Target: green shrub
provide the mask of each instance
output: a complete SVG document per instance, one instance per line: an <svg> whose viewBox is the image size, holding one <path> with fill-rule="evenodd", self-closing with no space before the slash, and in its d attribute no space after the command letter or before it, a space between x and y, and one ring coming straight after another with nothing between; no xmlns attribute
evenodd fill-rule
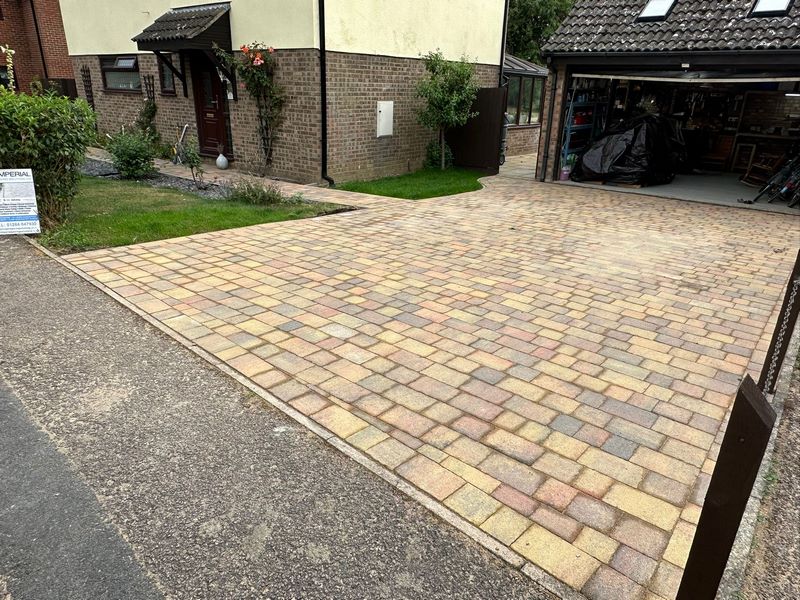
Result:
<svg viewBox="0 0 800 600"><path fill-rule="evenodd" d="M43 228L49 229L61 223L66 217L77 190L77 186L80 175L79 168L83 162L87 146L95 140L95 115L84 100L71 101L67 98L48 93L31 95L11 92L0 86L0 168L31 168L34 174L40 218Z"/></svg>
<svg viewBox="0 0 800 600"><path fill-rule="evenodd" d="M430 141L426 148L426 155L424 165L427 168L441 168L441 147L438 141ZM445 144L445 168L450 168L453 164L453 155L449 145Z"/></svg>
<svg viewBox="0 0 800 600"><path fill-rule="evenodd" d="M202 165L202 158L200 154L199 145L196 139L190 139L182 149L182 160L184 165L190 169L193 181L198 188L203 187L203 176L205 172Z"/></svg>
<svg viewBox="0 0 800 600"><path fill-rule="evenodd" d="M155 147L160 143L161 139L155 125L155 119L157 112L157 104L152 100L147 99L144 102L135 121L135 125Z"/></svg>
<svg viewBox="0 0 800 600"><path fill-rule="evenodd" d="M243 179L234 183L227 197L227 200L247 204L265 206L273 206L279 204L298 203L303 201L302 196L296 194L292 196L288 196L281 191L276 185L270 183L266 185Z"/></svg>
<svg viewBox="0 0 800 600"><path fill-rule="evenodd" d="M138 179L148 177L154 173L154 149L146 134L140 131L123 131L111 137L107 145L107 149L111 153L113 165L124 179Z"/></svg>
<svg viewBox="0 0 800 600"><path fill-rule="evenodd" d="M157 158L167 160L173 160L174 156L174 149L172 145L167 143L160 142L154 145L154 153Z"/></svg>

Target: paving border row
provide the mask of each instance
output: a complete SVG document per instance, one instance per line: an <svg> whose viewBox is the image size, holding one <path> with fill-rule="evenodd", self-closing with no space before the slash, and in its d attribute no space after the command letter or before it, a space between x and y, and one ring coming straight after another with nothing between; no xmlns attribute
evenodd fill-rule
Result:
<svg viewBox="0 0 800 600"><path fill-rule="evenodd" d="M509 548L503 545L456 513L390 471L373 459L365 455L311 419L256 384L213 355L178 333L172 330L115 292L40 244L31 237L23 236L33 247L143 319L149 324L257 395L263 400L317 436L344 455L361 465L468 537L512 567L519 570L535 583L564 600L587 600L585 596L554 577Z"/></svg>

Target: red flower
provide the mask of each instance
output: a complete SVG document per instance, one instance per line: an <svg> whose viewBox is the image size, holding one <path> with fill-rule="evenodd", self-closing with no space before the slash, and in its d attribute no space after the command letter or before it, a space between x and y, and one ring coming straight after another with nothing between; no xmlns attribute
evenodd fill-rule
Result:
<svg viewBox="0 0 800 600"><path fill-rule="evenodd" d="M243 53L248 54L250 50L249 49L247 45L242 45L240 48L240 49Z"/></svg>
<svg viewBox="0 0 800 600"><path fill-rule="evenodd" d="M267 50L269 52L267 53L273 54L275 50L274 49L274 48L270 46Z"/></svg>

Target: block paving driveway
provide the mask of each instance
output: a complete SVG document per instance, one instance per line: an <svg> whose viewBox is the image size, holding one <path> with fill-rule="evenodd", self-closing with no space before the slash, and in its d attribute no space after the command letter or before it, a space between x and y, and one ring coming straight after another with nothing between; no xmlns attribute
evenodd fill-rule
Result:
<svg viewBox="0 0 800 600"><path fill-rule="evenodd" d="M682 573L728 409L742 374L759 370L800 233L798 217L493 177L480 192L413 203L303 187L307 197L363 206L362 210L303 221L270 224L68 256L69 261L173 330L202 347L548 573L591 598L673 598Z"/></svg>

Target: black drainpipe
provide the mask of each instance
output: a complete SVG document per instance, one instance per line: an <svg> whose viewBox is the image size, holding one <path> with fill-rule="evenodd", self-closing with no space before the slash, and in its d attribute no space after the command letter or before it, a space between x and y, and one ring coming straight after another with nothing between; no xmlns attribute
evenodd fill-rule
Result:
<svg viewBox="0 0 800 600"><path fill-rule="evenodd" d="M44 73L45 80L49 79L49 75L46 62L45 55L41 38L40 30L35 8L34 4L34 0L30 0L30 6L35 29L42 64Z"/></svg>
<svg viewBox="0 0 800 600"><path fill-rule="evenodd" d="M541 163L541 167L539 181L545 182L547 170L547 163L549 159L549 150L551 138L551 134L553 119L553 115L558 79L558 70L554 69L548 113L548 123L545 135L544 155Z"/></svg>
<svg viewBox="0 0 800 600"><path fill-rule="evenodd" d="M327 125L328 121L327 108L327 79L325 31L325 4L324 0L318 0L319 37L320 65L320 91L321 105L320 109L321 125L321 175L322 179L328 182L330 187L335 187L335 182L328 174L328 136Z"/></svg>
<svg viewBox="0 0 800 600"><path fill-rule="evenodd" d="M500 66L498 87L502 87L504 84L504 62L506 53L508 21L510 0L506 0L504 10L503 27L500 58Z"/></svg>

